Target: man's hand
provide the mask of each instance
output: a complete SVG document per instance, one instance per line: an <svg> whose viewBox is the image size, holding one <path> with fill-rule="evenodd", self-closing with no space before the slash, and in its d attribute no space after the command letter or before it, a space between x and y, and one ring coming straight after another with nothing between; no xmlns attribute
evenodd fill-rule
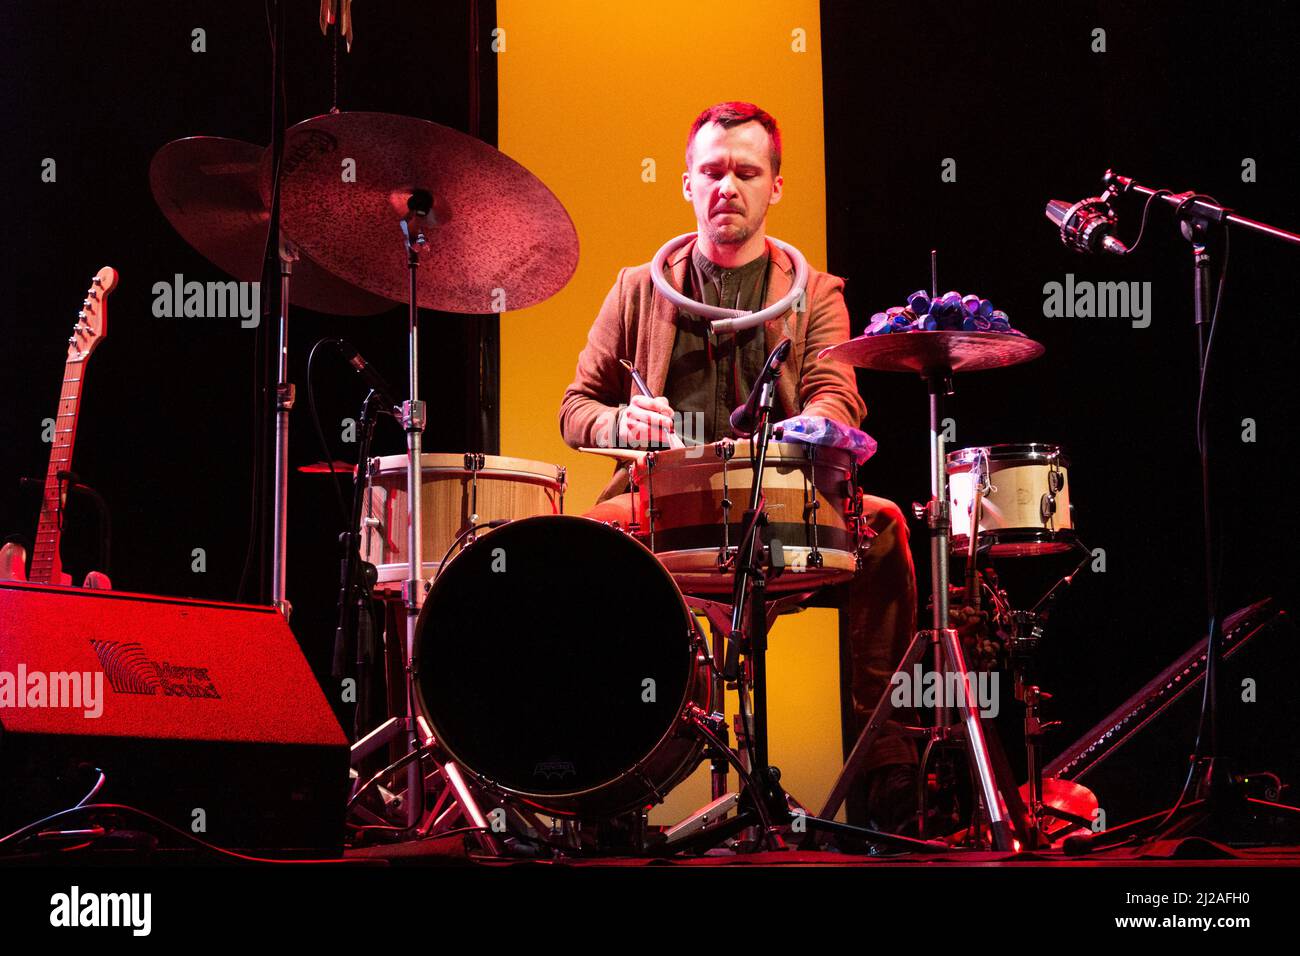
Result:
<svg viewBox="0 0 1300 956"><path fill-rule="evenodd" d="M619 443L620 447L645 448L652 444L677 445L673 410L664 396L652 398L634 394L619 419Z"/></svg>

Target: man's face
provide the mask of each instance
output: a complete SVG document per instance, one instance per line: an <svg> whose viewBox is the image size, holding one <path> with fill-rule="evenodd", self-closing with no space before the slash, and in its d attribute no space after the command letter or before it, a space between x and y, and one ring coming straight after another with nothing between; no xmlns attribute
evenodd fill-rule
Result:
<svg viewBox="0 0 1300 956"><path fill-rule="evenodd" d="M752 121L728 128L709 122L698 130L692 144L689 169L683 175L683 194L693 205L700 232L718 246L741 245L763 227L769 205L778 202L782 193L783 179L772 174L769 134L759 123Z"/></svg>

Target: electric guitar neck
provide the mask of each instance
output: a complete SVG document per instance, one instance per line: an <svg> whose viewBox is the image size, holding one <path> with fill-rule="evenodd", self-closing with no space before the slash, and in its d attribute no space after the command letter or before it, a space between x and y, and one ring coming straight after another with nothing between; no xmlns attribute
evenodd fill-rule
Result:
<svg viewBox="0 0 1300 956"><path fill-rule="evenodd" d="M29 578L33 583L54 584L71 584L70 577L63 572L60 555L62 524L84 379L89 357L106 335L106 299L117 284L119 274L111 267L103 267L95 276L84 300L68 344L63 380L55 417L52 447L43 492Z"/></svg>

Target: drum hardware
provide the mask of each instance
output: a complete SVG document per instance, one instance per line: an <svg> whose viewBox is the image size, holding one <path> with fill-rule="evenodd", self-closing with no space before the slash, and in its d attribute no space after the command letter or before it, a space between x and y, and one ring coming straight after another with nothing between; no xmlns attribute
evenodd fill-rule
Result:
<svg viewBox="0 0 1300 956"><path fill-rule="evenodd" d="M470 473L471 490L468 523L471 529L468 533L470 542L474 540L472 527L479 522L478 505L478 472L485 466L485 459L483 453L465 453L464 458L465 469Z"/></svg>
<svg viewBox="0 0 1300 956"><path fill-rule="evenodd" d="M955 372L1002 367L1036 358L1045 351L1041 345L1019 335L991 332L921 331L879 336L862 336L820 351L819 358L830 357L858 367L920 374L928 393L930 445L930 500L921 508L931 537L932 627L916 633L897 670L905 672L925 656L927 649L937 673L969 673L957 631L949 626L949 569L951 517L943 421L944 398L952 393ZM995 777L972 686L962 678L963 693L957 699L963 739L975 775L996 849L1009 851L1014 848L1005 800ZM893 707L889 686L885 688L819 815L831 819L841 806ZM942 702L935 710L935 726L922 730L932 741L948 732L949 712Z"/></svg>
<svg viewBox="0 0 1300 956"><path fill-rule="evenodd" d="M654 451L647 453L643 462L646 476L646 485L648 493L648 504L645 511L649 540L649 547L651 551L655 551L655 519L658 513L655 506L653 476L658 456Z"/></svg>
<svg viewBox="0 0 1300 956"><path fill-rule="evenodd" d="M763 476L773 429L772 415L779 364L761 381L756 400L757 422L751 447L752 478L749 503L735 561L736 570L727 629L728 649L722 679L737 682L741 725L752 730L743 743L748 755L748 773L743 773L738 812L733 818L709 825L689 824L695 832L686 842L691 847L708 846L754 825L759 829L753 844L758 848L784 848L779 829L792 821L792 800L780 784L780 773L768 760L766 653L769 609L765 591L769 577L780 572L785 551L773 537L765 559L759 536L769 520L763 486ZM836 823L833 819L805 815L800 818L812 830L844 832L889 844L933 849L923 842ZM752 707L741 687L739 659L743 653L752 699ZM708 740L707 730L697 722L698 732ZM722 744L715 734L714 747ZM738 754L735 764L740 773Z"/></svg>
<svg viewBox="0 0 1300 956"><path fill-rule="evenodd" d="M994 620L1002 624L1007 641L1007 659L1013 678L1014 698L1025 707L1023 724L1027 761L1027 782L1023 788L1024 820L1017 830L1024 836L1026 849L1037 849L1049 846L1063 835L1059 824L1053 826L1050 821L1055 820L1091 831L1093 820L1077 816L1066 806L1058 806L1048 802L1044 780L1041 741L1048 730L1060 725L1057 721L1043 721L1042 704L1052 697L1033 681L1033 667L1054 603L1093 557L1090 550L1076 539L1072 545L1081 556L1077 565L1068 573L1059 578L1027 611L1012 608L1004 590L990 587L994 610ZM967 581L973 578L968 567Z"/></svg>
<svg viewBox="0 0 1300 956"><path fill-rule="evenodd" d="M809 567L819 569L824 565L818 545L818 528L817 513L820 505L817 499L816 484L814 480L805 484L805 502L802 516L805 525L809 527L811 532L811 549L806 560ZM814 476L816 474L817 446L813 445L809 447L809 458L812 463Z"/></svg>
<svg viewBox="0 0 1300 956"><path fill-rule="evenodd" d="M718 559L718 569L724 569L730 566L731 559L730 534L731 512L733 505L729 495L728 478L728 464L735 454L735 443L729 439L723 439L715 444L714 449L715 455L722 463L721 475L722 485L722 528L723 536Z"/></svg>

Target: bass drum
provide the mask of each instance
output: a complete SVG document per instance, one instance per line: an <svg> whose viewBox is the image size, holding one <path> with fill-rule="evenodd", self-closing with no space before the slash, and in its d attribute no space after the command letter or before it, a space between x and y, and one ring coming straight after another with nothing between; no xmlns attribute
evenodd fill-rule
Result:
<svg viewBox="0 0 1300 956"><path fill-rule="evenodd" d="M556 515L531 517L509 523L473 543L447 564L429 592L417 626L416 703L442 748L483 786L550 814L600 818L659 801L700 763L704 743L683 718L693 705L709 711L710 682L697 625L673 579L652 553L626 533L585 517Z"/></svg>

